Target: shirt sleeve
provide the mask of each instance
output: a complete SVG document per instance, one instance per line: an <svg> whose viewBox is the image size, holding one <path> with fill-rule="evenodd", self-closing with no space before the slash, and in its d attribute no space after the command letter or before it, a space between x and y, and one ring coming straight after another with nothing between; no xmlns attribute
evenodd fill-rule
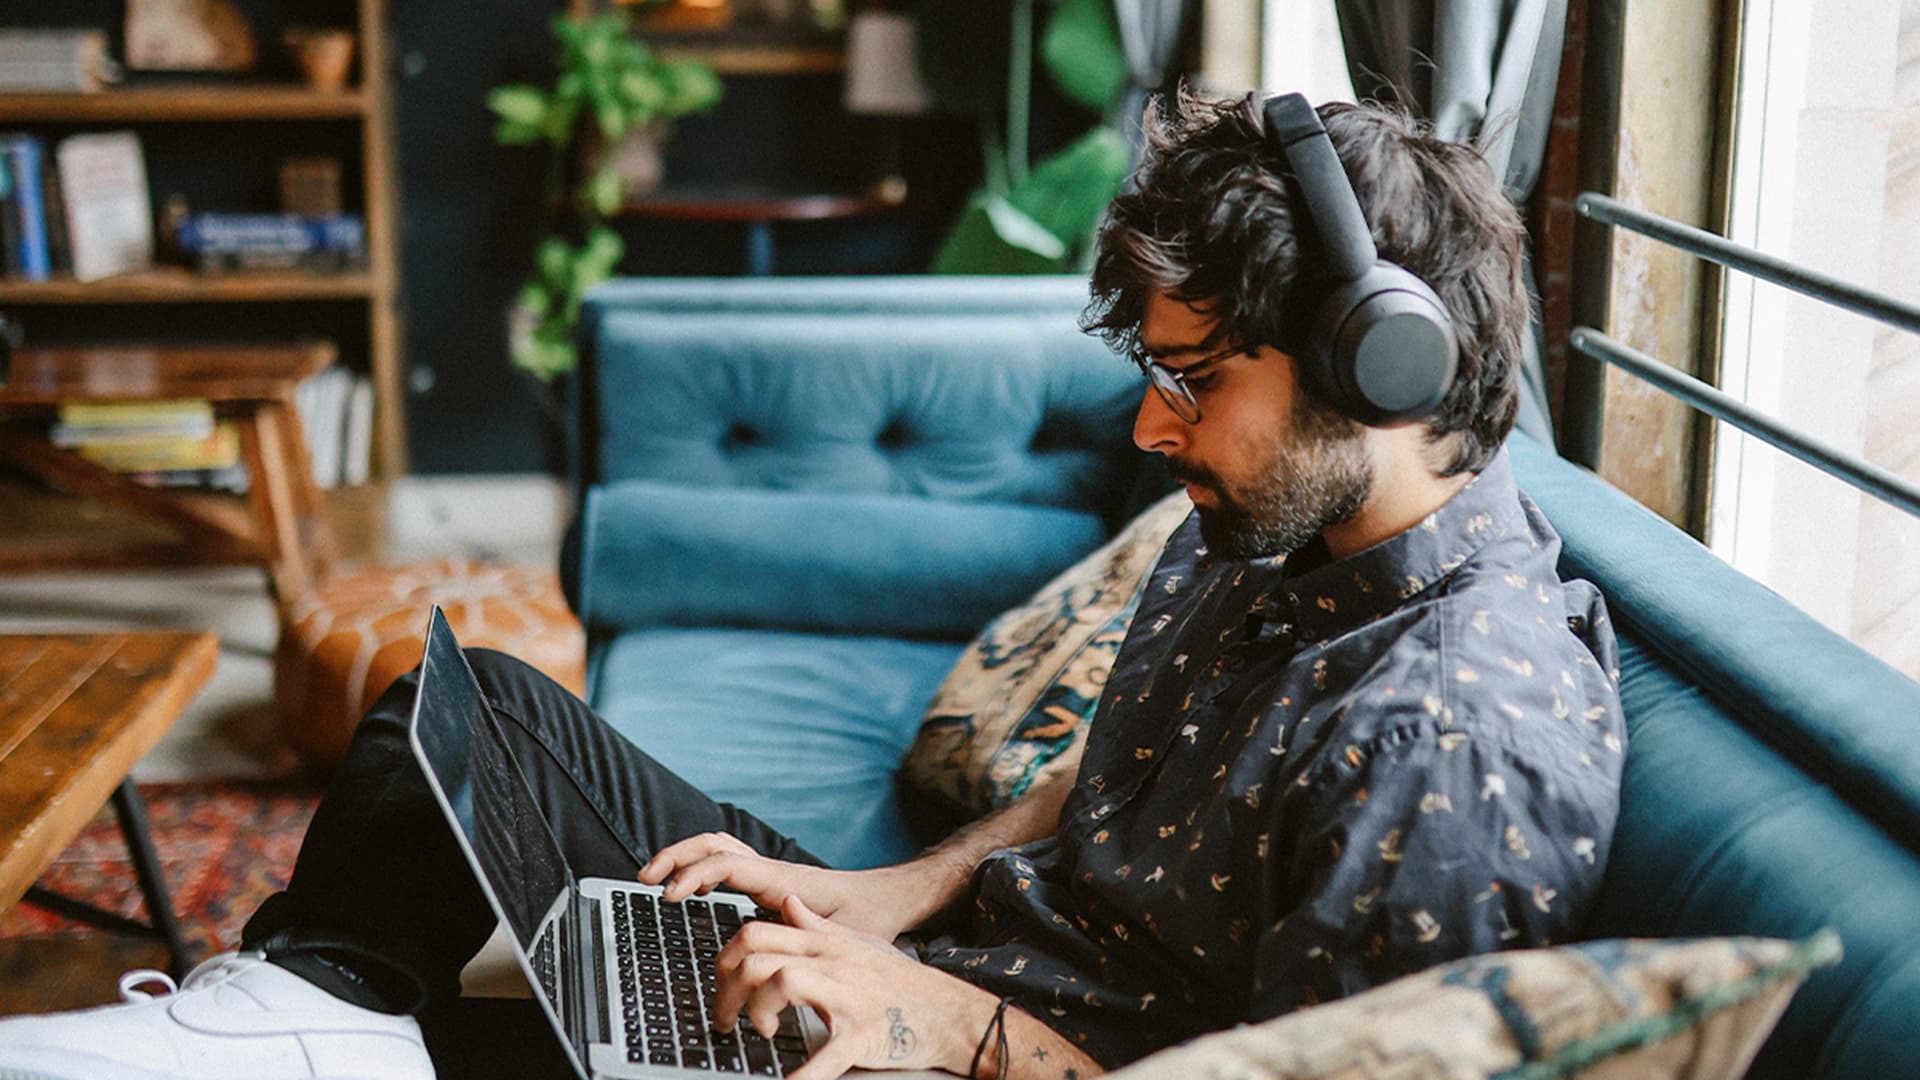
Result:
<svg viewBox="0 0 1920 1080"><path fill-rule="evenodd" d="M1290 837L1275 853L1267 895L1275 901L1257 943L1249 1019L1256 1021L1363 990L1389 979L1472 953L1547 944L1572 938L1576 916L1598 887L1618 796L1602 778L1471 734L1473 724L1450 729L1424 717L1411 717L1360 744L1328 748L1329 760L1276 806L1275 837Z"/></svg>

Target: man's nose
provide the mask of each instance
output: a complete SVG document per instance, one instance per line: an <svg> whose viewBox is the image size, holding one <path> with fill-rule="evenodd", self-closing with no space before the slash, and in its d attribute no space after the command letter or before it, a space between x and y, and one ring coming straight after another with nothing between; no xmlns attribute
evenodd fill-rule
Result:
<svg viewBox="0 0 1920 1080"><path fill-rule="evenodd" d="M1142 450L1171 456L1186 446L1189 425L1176 415L1153 386L1147 386L1137 413L1133 434L1134 443Z"/></svg>

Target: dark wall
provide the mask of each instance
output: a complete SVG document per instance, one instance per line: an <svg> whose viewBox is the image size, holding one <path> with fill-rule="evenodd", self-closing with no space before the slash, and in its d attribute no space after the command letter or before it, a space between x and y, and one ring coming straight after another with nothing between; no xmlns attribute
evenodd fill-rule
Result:
<svg viewBox="0 0 1920 1080"><path fill-rule="evenodd" d="M486 97L491 87L518 80L548 85L553 77L548 21L563 6L474 0L464 4L397 4L393 11L402 214L402 278L406 320L407 405L413 468L419 473L559 470L558 429L546 389L511 366L506 349L506 314L530 263L544 173L543 150L494 147ZM970 123L949 119L918 120L892 128L889 121L849 117L839 107L839 76L730 77L726 97L713 113L678 121L666 154L666 185L678 191L852 191L878 178L894 145L914 196L905 210L877 217L779 225L775 231L776 273L905 273L925 268L949 215L977 176L977 151ZM619 226L629 246L622 273L728 275L744 271L745 231L740 225L624 221Z"/></svg>

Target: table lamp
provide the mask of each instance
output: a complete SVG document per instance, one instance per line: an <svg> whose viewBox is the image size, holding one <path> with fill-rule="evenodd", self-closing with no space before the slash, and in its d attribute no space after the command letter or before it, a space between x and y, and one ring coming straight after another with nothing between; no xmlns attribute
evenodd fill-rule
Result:
<svg viewBox="0 0 1920 1080"><path fill-rule="evenodd" d="M929 113L932 101L920 74L917 52L917 26L911 14L871 9L854 15L847 28L843 105L850 114L885 117L882 151L885 171L878 193L894 202L905 197L905 179L900 175L899 118Z"/></svg>

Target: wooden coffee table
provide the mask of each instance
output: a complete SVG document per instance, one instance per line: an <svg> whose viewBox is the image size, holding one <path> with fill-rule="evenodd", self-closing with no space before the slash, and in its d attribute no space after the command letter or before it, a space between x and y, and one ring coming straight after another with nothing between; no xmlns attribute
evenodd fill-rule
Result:
<svg viewBox="0 0 1920 1080"><path fill-rule="evenodd" d="M176 971L184 971L188 959L147 828L144 806L128 774L134 763L156 744L210 677L217 661L218 641L210 632L0 635L0 912L23 898L98 925L155 934L166 939ZM109 799L113 800L152 923L137 923L40 889L34 882Z"/></svg>

